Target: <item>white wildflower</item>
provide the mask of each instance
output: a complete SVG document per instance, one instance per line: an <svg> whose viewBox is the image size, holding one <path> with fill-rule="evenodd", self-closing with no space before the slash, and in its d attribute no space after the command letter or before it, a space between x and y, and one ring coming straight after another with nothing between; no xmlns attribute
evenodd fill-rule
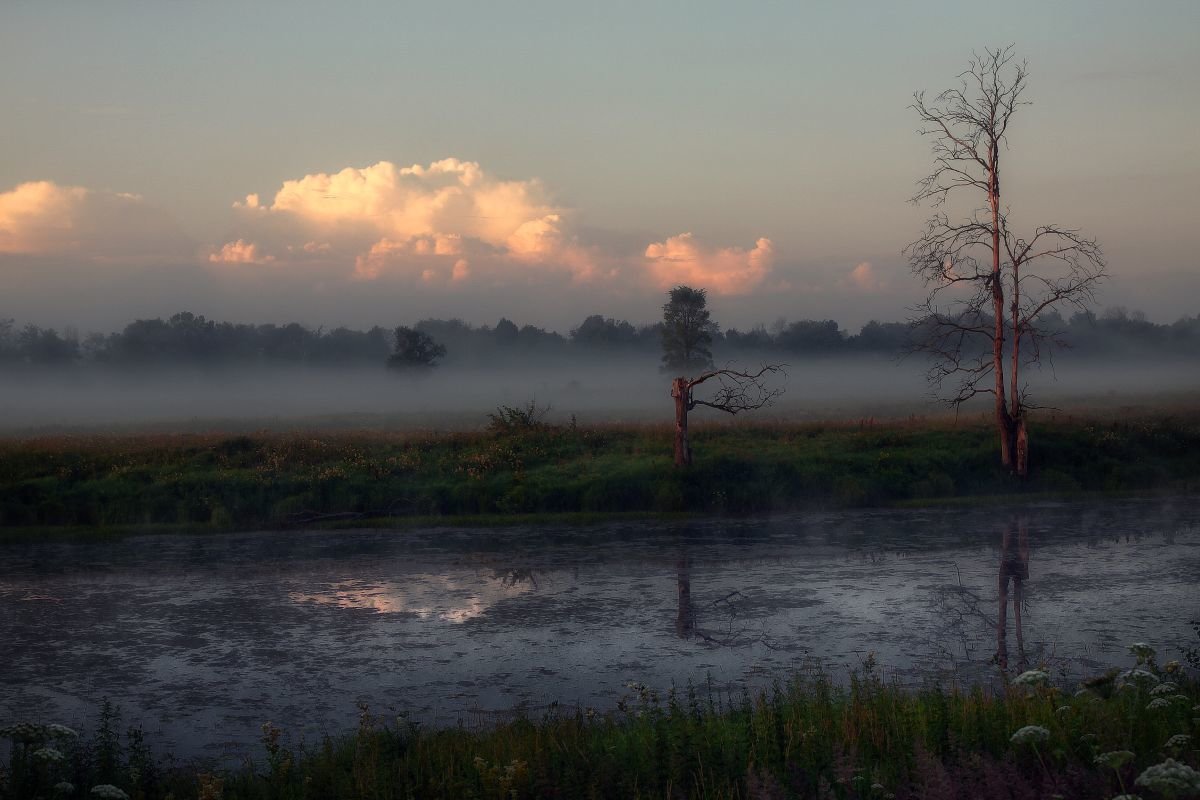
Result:
<svg viewBox="0 0 1200 800"><path fill-rule="evenodd" d="M74 793L75 789L74 785L69 782L64 780L55 784L53 788L58 794L69 795Z"/></svg>
<svg viewBox="0 0 1200 800"><path fill-rule="evenodd" d="M1176 684L1170 681L1165 681L1150 690L1149 694L1152 696L1161 696L1178 692L1178 688Z"/></svg>
<svg viewBox="0 0 1200 800"><path fill-rule="evenodd" d="M1180 794L1200 792L1200 773L1185 764L1180 763L1168 758L1163 763L1152 766L1143 771L1136 780L1136 784L1169 796Z"/></svg>
<svg viewBox="0 0 1200 800"><path fill-rule="evenodd" d="M1048 729L1035 725L1028 725L1019 729L1011 736L1010 741L1016 744L1024 744L1028 743L1033 744L1046 741L1050 735Z"/></svg>
<svg viewBox="0 0 1200 800"><path fill-rule="evenodd" d="M1094 762L1097 766L1101 766L1116 769L1133 759L1135 755L1132 751L1124 750L1105 752L1095 757Z"/></svg>
<svg viewBox="0 0 1200 800"><path fill-rule="evenodd" d="M1069 706L1065 705L1055 708L1055 715L1061 717L1067 715L1071 710Z"/></svg>
<svg viewBox="0 0 1200 800"><path fill-rule="evenodd" d="M48 735L55 738L64 739L71 739L78 738L78 733L73 729L64 725L54 723L45 726L45 730Z"/></svg>
<svg viewBox="0 0 1200 800"><path fill-rule="evenodd" d="M1035 669L1026 671L1022 673L1013 679L1013 684L1020 685L1039 686L1046 685L1050 677L1048 673L1042 670Z"/></svg>
<svg viewBox="0 0 1200 800"><path fill-rule="evenodd" d="M1139 663L1151 660L1155 657L1156 651L1148 644L1140 642L1129 646L1129 652L1137 658Z"/></svg>
<svg viewBox="0 0 1200 800"><path fill-rule="evenodd" d="M1114 796L1111 800L1143 800L1139 795L1129 794L1119 794L1121 795Z"/></svg>
<svg viewBox="0 0 1200 800"><path fill-rule="evenodd" d="M65 757L61 751L56 748L47 746L34 751L31 755L33 759L50 763L58 763L63 761Z"/></svg>
<svg viewBox="0 0 1200 800"><path fill-rule="evenodd" d="M47 736L45 726L26 722L19 722L0 728L0 738L7 738L15 742L31 743L44 740Z"/></svg>
<svg viewBox="0 0 1200 800"><path fill-rule="evenodd" d="M1146 707L1147 710L1155 710L1169 708L1171 704L1171 700L1162 697L1153 699Z"/></svg>
<svg viewBox="0 0 1200 800"><path fill-rule="evenodd" d="M1169 738L1163 747L1172 749L1179 748L1183 748L1188 746L1192 737L1187 734L1176 734Z"/></svg>
<svg viewBox="0 0 1200 800"><path fill-rule="evenodd" d="M1152 673L1146 670L1134 668L1121 672L1118 678L1125 685L1130 685L1135 684L1149 686L1155 685L1159 683L1159 679Z"/></svg>
<svg viewBox="0 0 1200 800"><path fill-rule="evenodd" d="M101 800L130 800L129 795L118 787L110 784L102 784L93 787L90 793Z"/></svg>

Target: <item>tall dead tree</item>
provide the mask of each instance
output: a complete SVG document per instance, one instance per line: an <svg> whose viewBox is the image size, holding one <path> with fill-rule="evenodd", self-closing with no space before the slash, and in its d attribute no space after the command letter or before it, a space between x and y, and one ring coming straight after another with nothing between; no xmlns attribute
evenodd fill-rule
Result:
<svg viewBox="0 0 1200 800"><path fill-rule="evenodd" d="M927 377L940 397L956 407L980 394L992 394L1003 465L1018 475L1026 475L1028 444L1025 410L1030 407L1021 367L1039 363L1053 344L1062 344L1060 332L1040 325L1047 312L1061 306L1084 308L1093 303L1096 286L1106 275L1102 252L1095 240L1083 237L1075 230L1054 225L1037 226L1028 240L1015 235L1010 224L1010 208L1001 204L1000 157L1007 149L1007 134L1013 114L1022 106L1028 72L1025 62L1016 63L1012 45L974 56L958 85L927 101L923 92L915 93L913 107L924 125L919 133L930 138L934 168L919 184L913 203L929 202L936 210L921 236L904 250L912 270L929 289L914 322L923 333L916 347L933 356ZM953 218L948 210L952 201L966 200Z"/></svg>
<svg viewBox="0 0 1200 800"><path fill-rule="evenodd" d="M763 380L765 375L783 372L783 365L774 364L764 366L754 373L726 368L707 371L693 378L680 376L672 379L671 394L675 401L676 428L674 444L674 462L677 467L684 467L693 463L688 432L688 413L697 406L706 406L732 415L769 406L784 391L780 388L769 388ZM697 399L694 394L695 387L715 379L720 387L709 400Z"/></svg>

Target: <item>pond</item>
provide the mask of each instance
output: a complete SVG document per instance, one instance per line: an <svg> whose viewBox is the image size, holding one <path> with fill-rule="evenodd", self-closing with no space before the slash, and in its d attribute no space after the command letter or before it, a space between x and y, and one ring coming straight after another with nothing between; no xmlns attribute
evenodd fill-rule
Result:
<svg viewBox="0 0 1200 800"><path fill-rule="evenodd" d="M1168 658L1196 639L1188 620L1200 617L1200 511L1193 499L1177 498L940 509L804 513L768 518L470 529L251 532L231 534L139 536L113 540L20 540L0 545L0 724L25 719L94 727L99 703L105 696L121 709L124 724L139 723L161 751L225 760L256 752L261 725L269 720L297 743L353 728L362 702L382 716L402 715L430 725L481 724L515 713L543 714L549 704L612 709L633 681L664 689L694 683L704 692L767 685L818 663L838 677L872 659L887 678L911 685L930 680L995 681L1001 669L1043 664L1064 678L1127 662L1130 642L1150 641Z"/></svg>

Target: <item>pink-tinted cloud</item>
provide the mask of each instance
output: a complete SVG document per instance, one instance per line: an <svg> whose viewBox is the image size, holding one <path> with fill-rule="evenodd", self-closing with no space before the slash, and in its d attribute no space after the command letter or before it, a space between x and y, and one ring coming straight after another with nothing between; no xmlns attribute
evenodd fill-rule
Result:
<svg viewBox="0 0 1200 800"><path fill-rule="evenodd" d="M848 276L850 286L862 292L878 292L886 288L886 284L877 273L871 262L864 261L855 266Z"/></svg>
<svg viewBox="0 0 1200 800"><path fill-rule="evenodd" d="M210 263L237 264L263 264L275 261L275 257L261 253L257 244L238 239L238 240L226 243L219 249L209 254L208 259Z"/></svg>
<svg viewBox="0 0 1200 800"><path fill-rule="evenodd" d="M77 186L62 186L50 181L35 181L21 184L0 195L0 254L18 254L28 256L72 256L82 261L135 263L151 259L175 261L192 255L192 246L168 217L134 194L99 191Z"/></svg>
<svg viewBox="0 0 1200 800"><path fill-rule="evenodd" d="M653 282L660 289L682 284L705 287L717 295L734 295L747 294L761 285L771 270L774 254L770 239L760 238L752 249L732 248L708 248L701 245L691 233L684 233L647 246L645 253L646 267Z"/></svg>
<svg viewBox="0 0 1200 800"><path fill-rule="evenodd" d="M427 283L443 272L452 276L462 254L471 252L471 266L456 269L460 281L469 275L499 279L518 278L531 267L562 272L582 281L594 277L597 269L591 255L569 230L565 211L555 206L538 180L503 180L488 174L477 163L450 158L424 165L400 167L386 160L364 168L347 168L334 173L315 173L284 182L268 205L255 193L234 204L240 215L240 230L246 240L272 240L278 253L296 252L297 244L286 239L320 239L329 245L325 253L353 264L353 276L361 281L389 277L415 278Z"/></svg>

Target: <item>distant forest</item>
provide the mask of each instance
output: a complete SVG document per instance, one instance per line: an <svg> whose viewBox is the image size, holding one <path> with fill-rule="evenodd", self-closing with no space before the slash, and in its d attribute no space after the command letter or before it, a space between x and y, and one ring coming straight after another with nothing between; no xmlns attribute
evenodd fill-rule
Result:
<svg viewBox="0 0 1200 800"><path fill-rule="evenodd" d="M281 325L220 322L184 311L169 318L135 320L116 333L80 336L75 330L16 325L12 319L0 319L0 366L94 364L137 366L272 364L289 365L384 365L394 348L393 330L376 326L367 330L311 328L297 323ZM530 325L521 326L503 317L494 326L469 324L461 320L424 319L414 326L447 348L445 363L463 365L518 361L532 357L591 358L633 356L657 359L661 351L659 324L641 325L593 314L565 335ZM713 327L713 355L718 362L743 356L835 357L857 355L894 356L904 353L920 327L909 323L871 321L852 334L833 320L804 320L743 329ZM1044 320L1046 329L1058 330L1074 356L1136 355L1142 357L1194 357L1200 354L1200 315L1165 324L1151 322L1141 313L1112 307L1099 315L1081 311L1068 319L1057 317Z"/></svg>

